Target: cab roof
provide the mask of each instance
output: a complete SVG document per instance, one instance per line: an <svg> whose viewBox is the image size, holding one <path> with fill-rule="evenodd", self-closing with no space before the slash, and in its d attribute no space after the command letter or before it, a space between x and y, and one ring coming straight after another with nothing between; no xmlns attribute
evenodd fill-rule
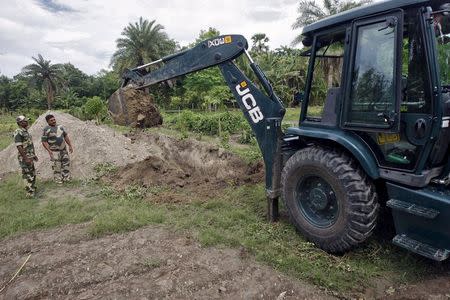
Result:
<svg viewBox="0 0 450 300"><path fill-rule="evenodd" d="M303 28L302 35L307 35L314 32L328 27L335 26L348 22L358 18L387 11L398 8L403 8L418 5L424 3L430 3L430 0L385 0L387 1L377 2L372 4L359 7L325 18L310 25L308 25Z"/></svg>

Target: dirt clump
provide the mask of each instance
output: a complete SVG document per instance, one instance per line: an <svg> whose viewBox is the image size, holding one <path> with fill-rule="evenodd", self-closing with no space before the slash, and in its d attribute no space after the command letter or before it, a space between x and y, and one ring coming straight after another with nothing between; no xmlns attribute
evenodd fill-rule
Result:
<svg viewBox="0 0 450 300"><path fill-rule="evenodd" d="M157 107L154 103L152 96L142 90L137 90L131 86L127 86L119 89L114 93L112 94L108 100L108 110L115 124L134 127L145 128L153 127L161 125L163 123L163 119Z"/></svg>

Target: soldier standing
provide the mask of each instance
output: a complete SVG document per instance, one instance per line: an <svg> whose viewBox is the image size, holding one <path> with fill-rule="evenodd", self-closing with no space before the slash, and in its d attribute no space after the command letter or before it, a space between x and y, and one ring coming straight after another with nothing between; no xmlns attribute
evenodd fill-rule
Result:
<svg viewBox="0 0 450 300"><path fill-rule="evenodd" d="M14 141L16 146L18 150L18 159L20 166L22 170L22 176L25 182L27 194L28 197L34 197L36 189L36 172L34 164L34 161L38 161L38 157L36 156L32 138L28 131L28 121L29 119L22 115L16 118L16 121L19 127L14 134Z"/></svg>
<svg viewBox="0 0 450 300"><path fill-rule="evenodd" d="M73 153L73 148L70 140L68 135L66 131L62 125L57 125L56 120L54 116L49 114L45 117L48 124L43 130L43 134L41 140L44 147L48 152L53 163L54 179L56 183L61 183L66 182L70 180L70 161L68 152L66 148L66 142L70 153Z"/></svg>

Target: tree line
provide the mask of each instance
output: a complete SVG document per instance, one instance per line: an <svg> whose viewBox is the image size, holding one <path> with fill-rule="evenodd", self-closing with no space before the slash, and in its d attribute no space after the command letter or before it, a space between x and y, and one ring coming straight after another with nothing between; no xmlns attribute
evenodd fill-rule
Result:
<svg viewBox="0 0 450 300"><path fill-rule="evenodd" d="M43 108L89 110L89 107L101 105L119 87L121 75L126 68L132 68L158 59L174 52L183 50L176 41L170 38L162 25L153 20L149 21L141 17L137 22L129 23L123 30L120 37L116 41L116 50L111 58L110 65L111 70L102 70L94 75L88 75L70 63L54 64L39 53L33 58L34 63L24 66L21 72L11 78L0 75L0 109L15 110L22 108ZM181 77L168 83L151 87L150 91L158 105L166 109L185 108L212 109L235 105L233 98L217 67ZM300 55L302 51L285 45L273 50L267 45L270 39L265 33L256 33L251 38L250 53L265 72L285 105L289 105L295 93L303 89L307 66L307 58ZM301 0L298 7L299 17L293 25L293 30L302 27L329 15L370 2L370 0L354 1L324 0L321 5L311 0ZM187 47L191 47L203 40L219 35L219 31L213 27L200 32L197 39ZM249 66L241 57L236 64L253 80ZM293 41L292 47L301 41L300 36Z"/></svg>

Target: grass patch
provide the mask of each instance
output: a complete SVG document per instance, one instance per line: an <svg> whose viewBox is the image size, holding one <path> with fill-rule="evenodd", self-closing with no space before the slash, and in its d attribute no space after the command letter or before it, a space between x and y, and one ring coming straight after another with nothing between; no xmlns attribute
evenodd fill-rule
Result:
<svg viewBox="0 0 450 300"><path fill-rule="evenodd" d="M64 188L56 186L53 182L38 182L38 192L36 198L27 198L26 195L23 182L19 175L13 175L3 180L0 184L0 238L2 238L26 231L37 229L49 228L65 224L73 224L85 222L90 220L103 210L101 202L93 201L86 201L86 198L81 199L74 193L67 193L66 186ZM74 182L71 186L77 186L82 183ZM88 195L87 198L97 197L97 195Z"/></svg>
<svg viewBox="0 0 450 300"><path fill-rule="evenodd" d="M13 114L12 112L0 112L0 151L4 149L8 146L13 143L13 136L14 132L18 127L15 119L17 115L24 114L31 119L28 126L31 126L37 117L40 115L41 111L32 109L28 111L22 112L18 112Z"/></svg>
<svg viewBox="0 0 450 300"><path fill-rule="evenodd" d="M154 269L159 267L163 265L165 263L159 259L155 258L148 258L144 260L142 264L146 267L150 269Z"/></svg>
<svg viewBox="0 0 450 300"><path fill-rule="evenodd" d="M193 202L179 203L160 203L151 201L153 196L163 200L167 193L176 193L183 197L192 197L184 194L182 189L175 191L162 187L144 188L130 185L124 192L118 192L97 182L75 182L68 186L59 186L49 182L38 182L39 193L37 199L26 199L21 179L17 176L12 176L0 182L0 238L35 229L49 228L65 224L91 221L88 229L93 238L107 234L131 231L149 224L161 224L183 232L188 231L192 232L203 246L230 247L242 247L258 260L294 277L313 283L342 295L355 292L362 292L374 278L386 278L393 282L406 282L441 272L443 267L394 247L382 237L376 237L366 246L342 256L329 255L303 239L286 219L274 224L267 222L265 218L266 207L264 186L260 185L231 188L223 191L222 196L206 201L202 199ZM150 268L158 268L158 262L149 261L143 263Z"/></svg>
<svg viewBox="0 0 450 300"><path fill-rule="evenodd" d="M13 142L13 134L17 126L15 119L12 115L6 114L0 114L0 151L4 149L8 146Z"/></svg>

